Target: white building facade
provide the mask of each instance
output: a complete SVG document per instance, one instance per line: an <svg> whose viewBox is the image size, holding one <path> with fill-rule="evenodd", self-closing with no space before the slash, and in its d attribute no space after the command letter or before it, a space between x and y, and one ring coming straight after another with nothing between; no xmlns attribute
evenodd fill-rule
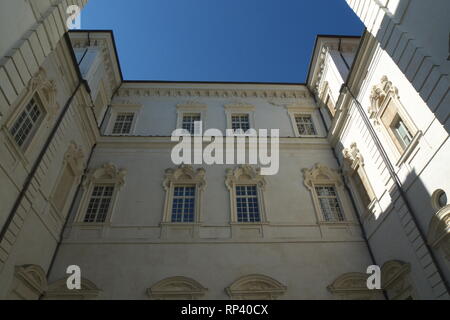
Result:
<svg viewBox="0 0 450 320"><path fill-rule="evenodd" d="M432 107L380 42L368 31L361 37L318 37L306 84L215 83L123 81L111 31L65 31L64 25L57 39L54 25L61 24L68 1L41 1L42 18L32 6L35 19L25 26L19 42L3 42L0 48L6 52L1 61L1 178L0 299L448 299L449 268L448 201L450 171L445 164L449 154L447 115L436 114L449 109L443 106ZM279 173L263 176L260 164L174 164L170 155L177 142L171 140L172 131L182 128L193 132L195 121L202 121L202 130L217 129L225 134L226 129L279 129ZM381 267L382 290L368 290L366 269L373 264ZM71 264L81 267L82 290L67 290L67 269ZM442 87L437 81L429 99ZM20 7L6 8L16 12L26 12ZM195 147L207 148L209 141Z"/></svg>

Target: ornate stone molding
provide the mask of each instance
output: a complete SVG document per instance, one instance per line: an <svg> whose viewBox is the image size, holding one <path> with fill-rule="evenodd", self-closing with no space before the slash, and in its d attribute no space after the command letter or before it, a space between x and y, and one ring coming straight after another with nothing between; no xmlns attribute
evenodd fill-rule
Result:
<svg viewBox="0 0 450 320"><path fill-rule="evenodd" d="M266 183L264 176L261 175L261 168L255 168L249 165L242 165L234 169L228 168L226 171L226 177L225 184L230 192L237 182L248 181L255 183L263 190L265 189Z"/></svg>
<svg viewBox="0 0 450 320"><path fill-rule="evenodd" d="M103 181L107 181L112 182L120 186L122 186L125 182L125 176L127 172L125 169L118 169L113 163L107 163L96 169L91 169L88 174L86 181L93 183L95 183Z"/></svg>
<svg viewBox="0 0 450 320"><path fill-rule="evenodd" d="M338 170L332 169L322 164L318 163L310 169L302 169L303 174L304 178L304 184L308 189L313 190L314 188L314 182L321 181L325 181L329 180L339 186L343 185L342 184L342 180Z"/></svg>
<svg viewBox="0 0 450 320"><path fill-rule="evenodd" d="M14 275L16 282L16 284L12 291L19 297L26 300L37 300L47 289L47 278L44 270L40 266L32 264L27 265L16 266L14 271Z"/></svg>
<svg viewBox="0 0 450 320"><path fill-rule="evenodd" d="M286 293L287 287L276 280L270 277L264 275L256 274L248 275L240 278L228 287L225 290L229 296L233 299L263 299L272 300L277 298Z"/></svg>
<svg viewBox="0 0 450 320"><path fill-rule="evenodd" d="M67 287L67 278L63 278L52 283L48 286L48 289L45 293L43 297L44 300L60 300L64 299L77 300L89 300L97 298L101 292L101 291L94 283L87 279L83 278L81 280L81 289L73 290L69 290Z"/></svg>
<svg viewBox="0 0 450 320"><path fill-rule="evenodd" d="M127 87L119 89L118 94L120 97L141 96L177 97L209 97L232 98L265 98L267 99L280 98L278 99L307 98L311 95L305 90L260 90L238 89L208 89L204 88L200 89L184 88L128 88Z"/></svg>
<svg viewBox="0 0 450 320"><path fill-rule="evenodd" d="M440 209L432 218L429 225L428 232L428 242L432 247L437 248L442 248L443 251L447 260L450 260L450 205L446 205L446 206Z"/></svg>
<svg viewBox="0 0 450 320"><path fill-rule="evenodd" d="M345 148L342 152L344 158L349 165L351 169L355 170L358 166L363 166L364 164L364 159L359 150L355 141L350 146L349 148Z"/></svg>
<svg viewBox="0 0 450 320"><path fill-rule="evenodd" d="M30 94L37 92L39 93L39 97L41 98L43 106L49 115L49 119L53 119L56 115L57 111L59 110L59 106L56 101L57 93L57 88L56 84L54 80L48 80L46 72L41 66L38 72L31 78L28 84L27 89Z"/></svg>
<svg viewBox="0 0 450 320"><path fill-rule="evenodd" d="M182 299L198 299L204 296L208 289L203 287L201 284L194 280L186 277L180 276L173 277L167 278L156 283L151 288L147 289L147 294L150 298L159 300Z"/></svg>
<svg viewBox="0 0 450 320"><path fill-rule="evenodd" d="M364 299L369 300L374 299L381 298L381 290L369 290L367 287L367 282L368 274L361 273L357 272L352 272L350 273L346 273L340 276L330 285L327 288L331 293L339 298L344 299Z"/></svg>
<svg viewBox="0 0 450 320"><path fill-rule="evenodd" d="M383 76L380 81L380 83L372 87L370 98L370 103L369 112L371 119L376 119L379 111L385 102L386 98L391 94L396 98L399 98L398 93L398 89L389 80L387 76Z"/></svg>
<svg viewBox="0 0 450 320"><path fill-rule="evenodd" d="M194 170L192 166L184 164L175 169L171 168L166 169L163 184L163 188L167 191L169 190L172 184L177 183L188 182L198 185L199 190L203 190L206 186L206 182L205 177L206 172L205 169L201 168Z"/></svg>
<svg viewBox="0 0 450 320"><path fill-rule="evenodd" d="M74 141L71 141L67 150L65 154L64 159L65 163L69 165L76 176L80 176L83 172L84 166L84 154L81 147L77 145Z"/></svg>

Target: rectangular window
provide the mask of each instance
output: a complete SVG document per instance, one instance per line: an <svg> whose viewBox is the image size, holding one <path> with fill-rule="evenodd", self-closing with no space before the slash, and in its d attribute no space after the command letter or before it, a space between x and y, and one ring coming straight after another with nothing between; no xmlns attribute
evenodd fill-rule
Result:
<svg viewBox="0 0 450 320"><path fill-rule="evenodd" d="M318 199L325 221L344 221L344 217L342 213L338 197L335 188L332 186L316 186L315 188Z"/></svg>
<svg viewBox="0 0 450 320"><path fill-rule="evenodd" d="M85 217L83 222L92 223L101 223L105 222L111 203L114 191L114 185L95 185L90 199Z"/></svg>
<svg viewBox="0 0 450 320"><path fill-rule="evenodd" d="M313 123L312 118L310 115L296 115L295 118L296 124L298 129L299 135L316 135L316 131Z"/></svg>
<svg viewBox="0 0 450 320"><path fill-rule="evenodd" d="M261 222L258 200L257 190L257 186L253 185L249 185L247 186L236 186L236 196L237 218L237 222Z"/></svg>
<svg viewBox="0 0 450 320"><path fill-rule="evenodd" d="M403 148L406 149L411 142L413 138L410 132L400 117L396 117L398 118L393 122L392 127L395 134Z"/></svg>
<svg viewBox="0 0 450 320"><path fill-rule="evenodd" d="M126 134L130 134L133 122L134 117L134 113L120 113L118 114L117 114L116 118L112 132L112 134L121 135Z"/></svg>
<svg viewBox="0 0 450 320"><path fill-rule="evenodd" d="M26 141L31 137L32 133L36 130L37 126L42 119L44 114L42 107L38 103L36 98L33 98L26 106L24 110L22 111L10 130L10 132L16 142L19 146L23 146Z"/></svg>
<svg viewBox="0 0 450 320"><path fill-rule="evenodd" d="M249 130L250 128L249 114L233 114L232 116L231 114L231 119L232 129L235 131L240 129L244 131L245 132Z"/></svg>
<svg viewBox="0 0 450 320"><path fill-rule="evenodd" d="M172 217L171 221L177 223L187 223L194 222L195 208L195 186L175 186L174 189L172 208Z"/></svg>
<svg viewBox="0 0 450 320"><path fill-rule="evenodd" d="M183 117L182 125L182 129L184 129L188 131L191 135L195 133L195 122L197 122L201 121L201 115L199 114L184 114Z"/></svg>

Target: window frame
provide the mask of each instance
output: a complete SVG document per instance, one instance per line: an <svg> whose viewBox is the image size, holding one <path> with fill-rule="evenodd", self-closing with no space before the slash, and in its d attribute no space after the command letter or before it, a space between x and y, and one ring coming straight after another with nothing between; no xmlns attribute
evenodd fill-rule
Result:
<svg viewBox="0 0 450 320"><path fill-rule="evenodd" d="M293 105L286 107L288 115L290 119L294 134L295 137L304 138L324 138L325 134L322 127L319 125L320 123L317 115L318 109L314 107L310 107ZM300 134L297 124L296 117L298 116L307 116L311 117L312 124L315 130L316 135L306 135Z"/></svg>
<svg viewBox="0 0 450 320"><path fill-rule="evenodd" d="M256 131L255 112L255 106L248 104L228 104L224 106L224 107L226 118L226 129L232 130L232 117L235 115L248 115L249 125L249 129L255 129Z"/></svg>
<svg viewBox="0 0 450 320"><path fill-rule="evenodd" d="M230 224L243 225L257 225L268 224L265 199L264 195L265 191L266 182L264 178L260 173L260 168L255 168L249 165L237 166L235 169L228 168L226 172L226 178L225 183L230 195L230 206L231 210L230 217ZM237 209L237 197L236 186L256 186L259 210L260 221L254 222L240 222L238 218Z"/></svg>
<svg viewBox="0 0 450 320"><path fill-rule="evenodd" d="M387 143L392 154L397 160L396 166L400 166L411 155L418 145L423 132L419 130L401 102L399 97L398 90L386 76L383 76L379 84L373 86L370 97L370 101L371 103L368 111L375 127L380 129L382 137ZM413 140L404 148L392 126L397 118L400 118L411 135ZM389 124L385 124L382 118L389 107L395 108L395 114Z"/></svg>
<svg viewBox="0 0 450 320"><path fill-rule="evenodd" d="M176 105L177 118L176 125L176 129L183 129L183 124L184 116L190 114L200 114L200 120L202 124L201 130L205 131L206 126L207 106L208 105L193 101L192 101L184 103Z"/></svg>
<svg viewBox="0 0 450 320"><path fill-rule="evenodd" d="M205 176L206 172L202 167L195 170L189 165L182 165L176 168L169 168L165 170L165 175L163 183L163 187L166 192L163 215L161 224L170 225L190 225L201 224L202 220L202 201L204 189L206 188L206 183ZM172 222L172 212L174 195L174 191L177 186L189 186L195 186L194 217L193 222Z"/></svg>
<svg viewBox="0 0 450 320"><path fill-rule="evenodd" d="M83 184L84 193L81 200L81 204L78 209L78 212L75 219L75 224L79 224L85 226L105 226L110 225L112 217L117 205L118 195L125 182L126 169L119 169L113 164L107 163L98 168L89 170L87 178ZM113 194L109 206L104 222L85 222L84 220L87 213L87 209L91 199L93 191L96 185L110 185L114 186Z"/></svg>
<svg viewBox="0 0 450 320"><path fill-rule="evenodd" d="M347 225L354 224L355 221L354 216L354 212L352 209L345 191L342 179L337 171L317 162L311 169L302 169L304 181L304 184L310 192L312 197L313 203L318 224L343 225ZM327 221L323 212L316 189L316 187L325 186L333 186L335 190L342 214L344 220L340 221Z"/></svg>
<svg viewBox="0 0 450 320"><path fill-rule="evenodd" d="M142 108L142 106L138 104L116 103L111 105L110 115L107 127L105 131L107 135L119 137L122 136L132 136L136 134L136 128L138 123L139 117L140 112ZM113 133L114 127L118 116L124 113L130 113L134 114L133 119L129 133L125 133L117 134Z"/></svg>

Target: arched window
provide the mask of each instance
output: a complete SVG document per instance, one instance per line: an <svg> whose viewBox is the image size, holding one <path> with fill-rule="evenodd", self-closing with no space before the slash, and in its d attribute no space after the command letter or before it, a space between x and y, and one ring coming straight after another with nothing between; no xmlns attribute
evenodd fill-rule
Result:
<svg viewBox="0 0 450 320"><path fill-rule="evenodd" d="M227 294L229 295L231 299L242 300L273 300L283 295L288 288L276 280L270 277L263 275L253 274L255 275L248 275L240 278L228 287L226 289Z"/></svg>
<svg viewBox="0 0 450 320"><path fill-rule="evenodd" d="M198 299L204 296L208 289L204 288L201 284L194 280L186 277L181 276L177 276L164 279L154 284L151 288L147 289L147 293L150 298L157 300L193 300Z"/></svg>

